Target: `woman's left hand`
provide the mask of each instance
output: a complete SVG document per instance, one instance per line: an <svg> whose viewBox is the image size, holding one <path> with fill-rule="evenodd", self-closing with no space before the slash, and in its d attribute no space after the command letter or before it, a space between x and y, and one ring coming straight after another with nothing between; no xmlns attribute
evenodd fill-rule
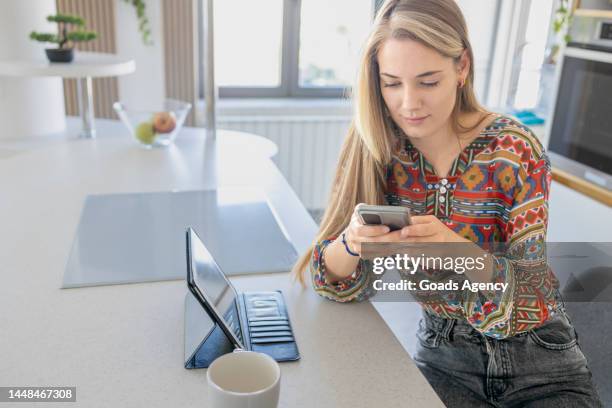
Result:
<svg viewBox="0 0 612 408"><path fill-rule="evenodd" d="M411 216L412 224L401 229L400 232L400 242L422 242L426 243L433 242L472 242L467 239L460 236L452 230L436 217L432 215Z"/></svg>

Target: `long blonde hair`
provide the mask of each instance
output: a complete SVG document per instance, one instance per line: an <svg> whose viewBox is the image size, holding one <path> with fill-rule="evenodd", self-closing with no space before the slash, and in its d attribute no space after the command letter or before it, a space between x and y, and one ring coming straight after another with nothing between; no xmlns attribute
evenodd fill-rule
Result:
<svg viewBox="0 0 612 408"><path fill-rule="evenodd" d="M353 119L342 147L327 208L324 213L315 242L338 236L349 224L354 208L358 203L385 204L386 166L391 161L393 142L395 137L393 120L386 117L384 100L381 93L377 55L384 42L390 38L415 40L458 63L464 50L469 58L469 72L463 86L458 89L455 104L450 118L452 129L458 133L476 128L480 122L470 128L463 127L459 122L459 113L484 111L476 99L473 86L474 81L473 52L468 38L465 20L455 0L387 0L378 12L363 51L353 97L354 109ZM300 283L305 284L304 274L312 256L313 244L300 258L293 269L294 276Z"/></svg>

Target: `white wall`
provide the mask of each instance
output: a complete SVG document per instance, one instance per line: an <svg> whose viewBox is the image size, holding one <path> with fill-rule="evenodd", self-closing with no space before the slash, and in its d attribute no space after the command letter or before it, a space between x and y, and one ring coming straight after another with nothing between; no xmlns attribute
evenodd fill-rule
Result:
<svg viewBox="0 0 612 408"><path fill-rule="evenodd" d="M491 69L491 49L495 35L495 31L497 27L494 26L497 1L469 0L458 0L458 3L465 17L468 29L468 34L473 50L474 55L475 83L476 94L480 101L485 102L486 80Z"/></svg>
<svg viewBox="0 0 612 408"><path fill-rule="evenodd" d="M165 96L164 67L162 20L161 7L161 0L146 0L146 12L150 22L152 45L144 45L139 31L135 8L121 0L116 0L116 24L117 54L135 59L136 69L134 74L118 77L120 100L139 109L158 109Z"/></svg>
<svg viewBox="0 0 612 408"><path fill-rule="evenodd" d="M550 242L612 242L612 208L594 200L559 183L553 181L549 201L549 219L547 239Z"/></svg>
<svg viewBox="0 0 612 408"><path fill-rule="evenodd" d="M63 96L63 87L61 78L36 78L0 77L0 122L2 126L0 138L9 138L33 136L57 132L65 130L65 116ZM29 32L34 31L56 32L56 25L46 21L46 16L56 13L56 0L3 0L0 15L0 58L7 60L29 60L34 59L45 61L44 49L53 45L35 42L29 39Z"/></svg>

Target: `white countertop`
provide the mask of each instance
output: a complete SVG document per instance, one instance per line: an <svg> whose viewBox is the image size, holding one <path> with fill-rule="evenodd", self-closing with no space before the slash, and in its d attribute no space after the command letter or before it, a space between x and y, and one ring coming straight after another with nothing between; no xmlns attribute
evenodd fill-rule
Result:
<svg viewBox="0 0 612 408"><path fill-rule="evenodd" d="M259 186L266 191L295 246L305 250L317 227L269 157L250 154L248 147L242 152L218 149L203 137L203 130L186 129L169 149L144 150L110 122L105 131L116 130L116 136L105 137L102 128L96 140L60 139L29 149L19 147L14 154L0 158L0 184L3 190L0 205L0 348L0 386L77 386L77 403L65 406L105 407L110 406L206 407L205 369L188 370L183 367L183 301L187 290L183 281L173 281L59 290L83 200L87 194L145 191L182 190L245 185ZM345 407L444 406L370 303L339 304L323 300L309 288L303 289L290 281L287 273L231 278L239 290L283 290L302 358L299 362L282 363L281 407Z"/></svg>

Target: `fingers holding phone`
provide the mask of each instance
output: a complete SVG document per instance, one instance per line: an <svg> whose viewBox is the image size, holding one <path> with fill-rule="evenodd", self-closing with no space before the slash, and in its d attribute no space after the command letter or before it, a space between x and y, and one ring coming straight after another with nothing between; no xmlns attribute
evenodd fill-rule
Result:
<svg viewBox="0 0 612 408"><path fill-rule="evenodd" d="M410 211L408 208L399 206L373 205L368 205L361 203L356 206L346 236L347 242L360 256L367 258L378 256L385 256L394 253L395 249L391 247L383 247L371 248L367 256L364 256L363 243L396 243L401 242L401 234L402 228L412 224Z"/></svg>
<svg viewBox="0 0 612 408"><path fill-rule="evenodd" d="M353 213L349 225L345 231L345 238L351 251L360 255L362 254L362 244L366 242L373 242L377 241L377 238L383 236L392 230L386 225L377 224L377 225L365 223L363 219L359 214L358 209L364 206L364 204L357 204Z"/></svg>

